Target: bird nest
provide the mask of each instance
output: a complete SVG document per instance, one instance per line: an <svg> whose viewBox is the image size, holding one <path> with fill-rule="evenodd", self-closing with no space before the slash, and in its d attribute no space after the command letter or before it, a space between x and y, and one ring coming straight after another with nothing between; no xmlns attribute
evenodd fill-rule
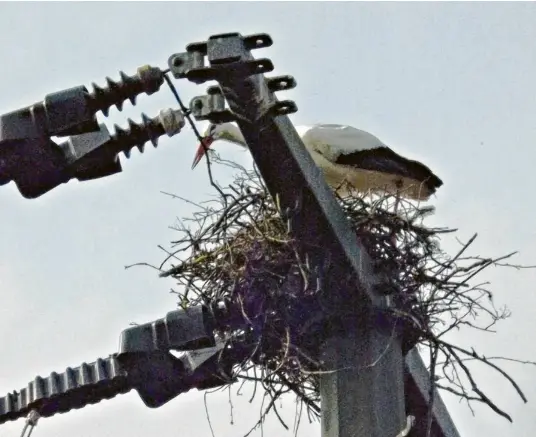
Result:
<svg viewBox="0 0 536 437"><path fill-rule="evenodd" d="M177 292L182 307L225 301L229 310L218 334L241 353L240 362L233 371L236 378L261 384L269 401L259 421L263 421L270 410L278 414L275 400L285 393L293 393L299 398L311 417L318 417L320 410L318 373L324 369L318 359L318 352L331 321L342 315L348 316L349 305L326 305L326 293L319 284L313 270L303 255L304 249L293 237L274 199L270 196L259 174L213 156L213 163L232 167L236 176L226 188L213 183L216 197L204 204L181 198L197 208L192 216L181 220L177 229L180 236L159 269L162 276L172 276L182 287ZM393 195L375 195L368 193L338 199L340 206L372 260L374 271L392 278L392 297L397 301L397 310L391 315L406 326L405 339L410 347L415 344L430 357L430 376L436 387L462 397L470 407L472 402L482 402L507 419L511 417L491 400L479 386L471 370L471 361L484 362L509 381L524 401L524 395L511 377L494 362L476 352L449 342L449 333L460 328L490 330L500 320L509 316L508 309L495 309L491 292L482 285L478 275L489 266L511 266L504 261L514 253L498 258L488 258L466 255L476 236L460 246L458 253L450 255L440 248L440 240L445 234L454 233L453 229L426 226L423 221L435 210Z"/></svg>

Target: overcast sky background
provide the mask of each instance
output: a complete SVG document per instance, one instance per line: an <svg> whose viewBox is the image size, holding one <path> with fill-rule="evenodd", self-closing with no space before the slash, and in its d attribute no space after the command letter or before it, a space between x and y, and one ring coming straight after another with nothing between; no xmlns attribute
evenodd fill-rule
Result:
<svg viewBox="0 0 536 437"><path fill-rule="evenodd" d="M295 100L300 111L291 118L298 125L318 122L348 124L370 131L404 155L427 162L446 182L436 198L437 214L433 222L460 229L461 239L480 232L473 253L496 255L519 250L518 262L536 264L536 212L534 205L536 146L536 5L532 3L379 3L149 3L0 3L0 112L7 112L42 99L47 93L91 82L103 84L107 75L117 79L119 69L131 74L143 63L166 67L168 56L218 32L269 33L276 43L255 56L272 58L278 74L293 74L299 86L284 96ZM161 140L159 148L123 161L124 172L108 179L85 183L71 182L34 201L22 198L13 184L0 188L0 300L0 395L24 386L37 375L44 376L117 351L119 333L132 322L147 322L175 309L176 299L168 292L174 281L160 279L147 268L124 270L124 265L142 261L158 263L164 255L156 246L173 240L175 217L189 215L190 207L159 193L163 190L201 201L212 194L202 165L192 173L190 166L196 144L191 130L185 130L179 137ZM145 407L135 392L40 422L34 434L38 437L155 436L210 437L202 393L190 392L154 411ZM458 337L489 354L536 360L535 335L536 271L491 269L482 279L493 281L497 305L508 305L514 314L494 335L484 336L465 331ZM462 436L532 436L536 430L536 367L506 364L530 399L525 406L496 373L481 372L481 385L514 419L513 426L485 407L476 408L476 417L453 397L443 396ZM228 393L208 397L209 413L216 437L241 437L257 420L259 404L249 405L247 394L234 396L234 421L231 425ZM126 125L127 115L139 120L142 111L153 117L163 107L176 106L167 88L156 96L141 96L136 107L127 104L122 114L114 109L105 123ZM187 102L207 88L179 82L179 90ZM24 420L0 426L0 436L19 436ZM247 163L247 153L222 145L221 153ZM290 435L273 420L268 421L264 435ZM302 422L300 436L319 435L319 425ZM287 416L293 418L293 400L287 403ZM457 249L454 242L445 242L447 248Z"/></svg>

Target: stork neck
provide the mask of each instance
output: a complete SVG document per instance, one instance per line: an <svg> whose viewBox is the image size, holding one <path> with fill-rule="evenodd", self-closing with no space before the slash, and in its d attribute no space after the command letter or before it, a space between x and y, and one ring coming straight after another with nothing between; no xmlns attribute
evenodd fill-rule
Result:
<svg viewBox="0 0 536 437"><path fill-rule="evenodd" d="M247 142L245 141L244 137L240 134L239 133L240 137L231 137L227 138L228 141L243 147L246 148L248 148Z"/></svg>
<svg viewBox="0 0 536 437"><path fill-rule="evenodd" d="M238 145L245 148L249 148L246 141L240 130L237 126L230 124L226 128L221 135L221 140L225 140Z"/></svg>

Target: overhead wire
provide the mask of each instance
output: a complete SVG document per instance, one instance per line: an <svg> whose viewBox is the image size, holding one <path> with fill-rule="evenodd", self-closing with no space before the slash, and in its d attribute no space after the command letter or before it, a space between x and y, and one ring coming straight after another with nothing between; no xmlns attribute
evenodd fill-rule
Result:
<svg viewBox="0 0 536 437"><path fill-rule="evenodd" d="M36 410L31 410L28 415L25 421L25 424L21 433L20 437L29 437L31 436L34 429L37 425L40 415ZM26 432L29 428L28 434L26 434Z"/></svg>
<svg viewBox="0 0 536 437"><path fill-rule="evenodd" d="M211 164L208 152L208 149L206 145L203 137L200 133L191 115L191 110L185 106L176 88L170 78L168 74L170 70L166 70L165 73L164 78L176 100L178 103L181 110L185 116L189 123L195 135L199 141L204 150L204 156L206 157L207 169L210 182L213 187L217 190L220 195L226 203L227 196L221 189L214 181L212 173Z"/></svg>

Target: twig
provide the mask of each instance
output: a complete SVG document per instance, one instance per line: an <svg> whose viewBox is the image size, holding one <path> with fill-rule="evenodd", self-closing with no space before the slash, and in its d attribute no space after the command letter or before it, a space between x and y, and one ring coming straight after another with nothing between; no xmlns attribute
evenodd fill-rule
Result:
<svg viewBox="0 0 536 437"><path fill-rule="evenodd" d="M228 348L241 348L241 361L236 366L236 378L254 383L250 402L264 390L260 418L250 432L262 425L267 414L279 415L275 401L288 392L295 394L312 421L320 416L318 376L323 372L316 357L327 321L351 315L354 310L330 290L323 290L316 275L318 268L308 260L306 247L293 239L288 219L282 218L277 196L272 198L255 168L251 171L215 156L211 161L237 170L235 180L226 187L217 187L216 197L204 202L192 202L169 193L165 194L194 206L197 210L189 217L183 218L176 227L180 235L173 243L173 250L163 249L167 256L159 270L163 276L172 276L183 289L177 293L184 308L225 298L232 310L224 326L218 328L230 339ZM471 410L474 401L486 404L498 414L511 420L510 416L496 405L479 386L468 365L477 360L495 370L512 385L524 401L524 394L512 377L489 358L445 341L446 335L456 329L472 329L493 333L498 322L511 316L507 309L495 309L487 280L474 280L488 267L517 267L504 261L515 253L492 258L469 254L478 234L471 236L452 257L441 248L439 239L457 231L446 227L426 228L424 221L434 210L394 195L358 194L337 199L350 224L373 260L375 271L390 280L389 289L398 309L391 315L412 328L419 345L430 352L430 394L426 427L429 436L432 428L432 412L436 388L446 390L462 398ZM500 357L505 360L536 365L536 363ZM171 258L175 265L167 269Z"/></svg>

